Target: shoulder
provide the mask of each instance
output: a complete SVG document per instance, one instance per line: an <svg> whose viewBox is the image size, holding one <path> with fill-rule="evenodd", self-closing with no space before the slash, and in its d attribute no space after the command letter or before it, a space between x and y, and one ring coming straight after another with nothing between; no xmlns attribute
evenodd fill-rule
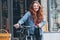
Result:
<svg viewBox="0 0 60 40"><path fill-rule="evenodd" d="M24 13L30 16L31 15L30 11L26 11L28 12Z"/></svg>

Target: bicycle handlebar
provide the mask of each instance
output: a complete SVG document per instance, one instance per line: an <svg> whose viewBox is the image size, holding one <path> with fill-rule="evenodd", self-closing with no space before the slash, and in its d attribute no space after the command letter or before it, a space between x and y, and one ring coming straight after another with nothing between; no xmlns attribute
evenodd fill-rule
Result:
<svg viewBox="0 0 60 40"><path fill-rule="evenodd" d="M21 25L20 28L31 28L31 26L27 26Z"/></svg>

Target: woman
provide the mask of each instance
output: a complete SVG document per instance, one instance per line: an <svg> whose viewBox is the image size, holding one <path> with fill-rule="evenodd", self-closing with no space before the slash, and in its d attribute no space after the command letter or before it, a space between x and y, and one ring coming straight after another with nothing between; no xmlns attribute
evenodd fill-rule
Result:
<svg viewBox="0 0 60 40"><path fill-rule="evenodd" d="M18 23L14 25L15 28L19 28L19 26L25 22L28 24L26 25L33 27L29 30L30 32L30 34L34 34L36 38L36 40L41 40L42 32L42 28L45 23L45 20L43 16L43 12L41 6L38 1L33 1L31 5L30 6L29 11L26 13L25 14L18 22Z"/></svg>

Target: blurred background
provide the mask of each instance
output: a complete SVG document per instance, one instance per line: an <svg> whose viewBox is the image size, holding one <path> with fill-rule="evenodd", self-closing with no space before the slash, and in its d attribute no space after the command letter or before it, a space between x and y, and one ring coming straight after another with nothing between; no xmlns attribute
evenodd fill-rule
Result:
<svg viewBox="0 0 60 40"><path fill-rule="evenodd" d="M35 0L0 0L0 29L8 30L7 31L7 32L12 34L12 37L14 35L13 30L13 25L18 22L18 21L22 16L23 18L23 15L27 12L29 7L32 2L33 1ZM40 2L38 3L40 3L42 8L43 8L43 14L46 20L46 23L42 29L44 33L45 31L46 33L49 32L60 32L60 0L36 0ZM16 33L19 35L21 33ZM18 37L20 36L15 36ZM19 29L18 28L18 30L19 30Z"/></svg>

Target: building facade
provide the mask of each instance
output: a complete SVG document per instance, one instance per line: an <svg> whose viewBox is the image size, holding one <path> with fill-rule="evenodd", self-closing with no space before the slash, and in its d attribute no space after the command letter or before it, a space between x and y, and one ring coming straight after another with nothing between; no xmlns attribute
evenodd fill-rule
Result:
<svg viewBox="0 0 60 40"><path fill-rule="evenodd" d="M25 13L26 11L27 13L28 8L32 1L35 1L33 0L0 0L0 29L4 29L8 31L8 32L13 34L13 26L16 22L17 24L17 22ZM60 30L60 20L59 22L60 18L60 1L58 0L38 0L36 1L40 1L39 2L41 5L43 9L43 13L45 20L46 18L46 23L42 29L43 29L43 32L59 32Z"/></svg>

